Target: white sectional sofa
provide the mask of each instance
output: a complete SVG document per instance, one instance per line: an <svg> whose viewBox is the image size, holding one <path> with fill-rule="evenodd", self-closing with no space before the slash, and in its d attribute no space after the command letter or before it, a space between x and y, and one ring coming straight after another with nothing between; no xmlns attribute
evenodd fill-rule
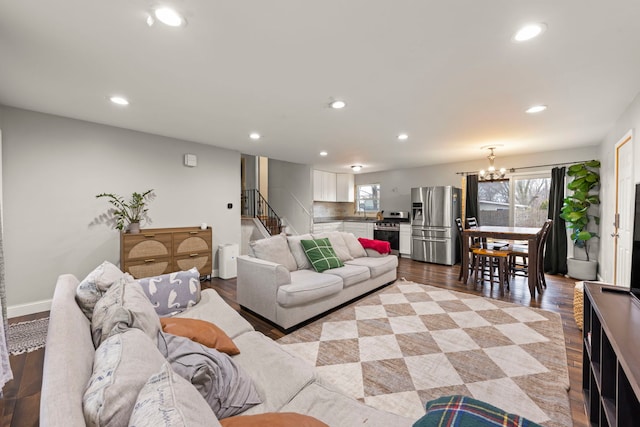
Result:
<svg viewBox="0 0 640 427"><path fill-rule="evenodd" d="M362 248L352 233L336 232L290 236L280 235L252 243L253 255L238 257L237 296L238 303L244 308L254 312L286 330L366 293L396 280L398 260L395 255L380 256L376 253ZM300 240L322 238L328 237L337 254L344 263L344 267L330 269L320 273L314 270L306 258Z"/></svg>

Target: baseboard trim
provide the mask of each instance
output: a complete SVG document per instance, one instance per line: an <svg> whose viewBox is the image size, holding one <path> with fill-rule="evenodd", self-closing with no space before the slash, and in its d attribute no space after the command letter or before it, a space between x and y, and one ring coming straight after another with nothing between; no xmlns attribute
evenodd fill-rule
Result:
<svg viewBox="0 0 640 427"><path fill-rule="evenodd" d="M42 300L31 303L14 305L7 307L7 316L9 319L13 318L42 312L49 311L51 307L52 300Z"/></svg>

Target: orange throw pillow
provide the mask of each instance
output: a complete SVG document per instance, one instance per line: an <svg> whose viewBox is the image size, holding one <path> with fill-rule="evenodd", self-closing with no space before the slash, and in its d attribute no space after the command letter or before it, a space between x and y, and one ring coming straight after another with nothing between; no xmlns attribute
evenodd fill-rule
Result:
<svg viewBox="0 0 640 427"><path fill-rule="evenodd" d="M240 351L227 334L222 329L211 323L203 320L186 318L159 318L163 331L170 334L188 338L193 341L227 354L232 355L240 354Z"/></svg>
<svg viewBox="0 0 640 427"><path fill-rule="evenodd" d="M255 415L242 415L221 419L220 424L224 427L329 427L328 425L317 419L303 414L282 412L284 413L267 413Z"/></svg>

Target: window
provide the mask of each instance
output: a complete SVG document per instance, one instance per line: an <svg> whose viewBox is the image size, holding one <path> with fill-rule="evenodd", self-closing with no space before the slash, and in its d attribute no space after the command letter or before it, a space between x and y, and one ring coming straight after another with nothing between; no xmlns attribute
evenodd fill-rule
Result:
<svg viewBox="0 0 640 427"><path fill-rule="evenodd" d="M525 174L516 175L508 179L489 182L478 182L479 221L481 225L531 227L541 227L547 218L548 210L550 183L550 172L545 173Z"/></svg>
<svg viewBox="0 0 640 427"><path fill-rule="evenodd" d="M378 212L380 209L380 184L368 184L364 185L357 185L356 204L356 210L359 212Z"/></svg>

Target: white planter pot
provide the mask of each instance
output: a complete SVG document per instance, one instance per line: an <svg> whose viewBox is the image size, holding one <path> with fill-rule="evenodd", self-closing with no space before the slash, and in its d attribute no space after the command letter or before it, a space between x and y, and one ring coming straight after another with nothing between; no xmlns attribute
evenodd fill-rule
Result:
<svg viewBox="0 0 640 427"><path fill-rule="evenodd" d="M568 276L576 279L585 280L595 280L597 277L597 270L598 262L594 260L583 260L572 258L568 258L567 260Z"/></svg>

